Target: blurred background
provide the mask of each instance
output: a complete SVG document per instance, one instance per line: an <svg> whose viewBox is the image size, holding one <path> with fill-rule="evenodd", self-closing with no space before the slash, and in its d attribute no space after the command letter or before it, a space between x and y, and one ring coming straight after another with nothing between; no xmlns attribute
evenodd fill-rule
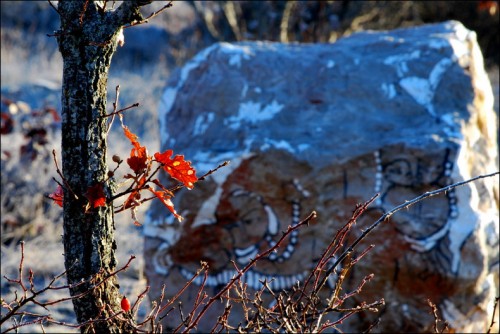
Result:
<svg viewBox="0 0 500 334"><path fill-rule="evenodd" d="M140 107L126 112L124 121L152 153L160 149L157 116L158 103L170 73L185 63L199 51L215 42L221 41L266 40L283 42L330 43L356 32L367 30L387 30L449 20L457 20L476 32L495 96L495 109L498 114L499 68L499 14L498 1L174 1L172 6L148 23L123 30L126 44L117 50L111 66L108 87L108 103L110 112L115 96L115 86L120 85L120 106L124 107L136 102L140 102ZM47 1L1 1L1 236L1 276L16 277L20 258L19 241L24 240L26 244L25 265L34 269L37 286L41 287L64 270L61 239L62 229L62 210L45 196L55 191L56 185L52 178L57 176L52 155L53 148L60 155L60 90L62 79L62 62L55 37L50 37L59 27L59 16ZM137 296L146 284L143 274L141 227L136 227L127 212L116 216L119 266L125 264L131 254L139 255L128 271L121 274L120 281L124 295ZM115 123L114 131L110 133L108 155L128 155L130 148ZM62 321L75 322L71 303L60 303L51 310L52 317ZM14 287L1 278L1 297L8 299L13 295ZM142 10L145 16L165 6L169 1L156 1ZM58 291L46 297L51 300L67 296L66 291ZM46 327L47 331L76 331L65 327ZM139 213L139 221L148 207L144 204ZM37 326L25 329L30 332L42 330ZM146 301L141 313L147 312ZM118 7L121 1L115 1L113 7Z"/></svg>

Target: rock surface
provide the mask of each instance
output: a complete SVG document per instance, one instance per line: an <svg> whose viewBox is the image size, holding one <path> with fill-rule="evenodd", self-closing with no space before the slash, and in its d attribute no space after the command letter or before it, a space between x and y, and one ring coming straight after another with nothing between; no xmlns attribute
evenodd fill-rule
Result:
<svg viewBox="0 0 500 334"><path fill-rule="evenodd" d="M204 50L171 77L161 103L159 116L163 150L172 149L190 159L200 175L228 159L231 163L191 190L178 192L174 200L177 209L185 219L182 224L176 223L161 205L152 205L145 227L145 261L152 299L157 299L163 283L168 297L174 295L199 267L200 260L207 261L211 268L207 284L212 295L234 274L233 259L240 267L274 242L290 224L294 224L315 209L319 216L311 226L294 234L281 250L258 264L244 279L250 288L260 288L259 279L275 277L272 289L287 288L304 277L335 233L349 218L356 204L366 200L376 193L381 195L356 226L357 233L394 207L423 193L475 176L497 171L497 132L492 93L474 33L466 29L460 23L451 22L392 31L358 33L332 44L218 43ZM354 267L349 283L352 290L366 274L375 273L374 278L357 297L358 302L384 298L387 304L380 314L362 314L343 322L343 331L361 331L377 318L382 318L374 332L433 331L434 320L426 303L428 298L437 304L441 315L457 332L484 332L489 324L495 295L498 291L498 177L480 180L420 203L396 214L368 237L365 244L376 244L374 250ZM225 306L217 302L197 328L201 331L210 330ZM198 280L181 298L185 312L198 293ZM178 312L174 311L166 319L166 325L178 324ZM243 316L236 307L232 312L232 323L237 325Z"/></svg>

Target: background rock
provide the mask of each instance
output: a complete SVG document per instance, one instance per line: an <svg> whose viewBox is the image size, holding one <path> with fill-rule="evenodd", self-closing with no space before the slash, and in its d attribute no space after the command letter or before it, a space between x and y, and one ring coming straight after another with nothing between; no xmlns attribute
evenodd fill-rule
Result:
<svg viewBox="0 0 500 334"><path fill-rule="evenodd" d="M226 159L232 163L190 191L181 191L175 196L176 209L186 218L182 226L175 223L162 207L152 205L144 231L146 272L151 287L151 298L158 298L161 284L166 283L168 296L173 295L199 266L200 259L211 265L208 285L213 293L233 274L232 260L241 265L271 244L281 232L314 209L319 213L315 224L293 236L285 247L253 269L245 279L251 288L259 288L258 279L276 277L272 288L289 288L294 281L302 279L335 233L349 218L355 205L378 193L382 194L357 226L361 230L391 208L422 193L480 174L497 171L497 130L490 83L484 71L482 56L473 33L457 22L446 23L377 33L369 32L355 34L334 44L218 43L204 50L171 77L160 107L160 125L162 148L184 153L201 175ZM423 202L395 215L365 242L377 245L368 257L355 266L346 291L357 285L366 274L375 272L375 277L359 296L359 301L371 302L383 296L388 304L380 314L363 314L344 323L345 331L360 331L381 315L382 319L375 331L431 331L434 322L426 303L427 297L437 304L444 317L456 331L485 331L489 323L493 299L498 290L498 179L485 179ZM224 307L220 303L198 328L208 331ZM183 294L183 309L187 310L198 292L196 285ZM233 324L242 320L241 310L233 309ZM175 324L179 317L173 312L167 319L167 324Z"/></svg>

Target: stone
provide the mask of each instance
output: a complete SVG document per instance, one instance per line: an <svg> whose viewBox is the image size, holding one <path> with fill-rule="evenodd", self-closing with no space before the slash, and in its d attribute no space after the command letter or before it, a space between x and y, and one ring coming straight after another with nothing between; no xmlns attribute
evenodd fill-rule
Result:
<svg viewBox="0 0 500 334"><path fill-rule="evenodd" d="M318 216L309 226L294 232L279 250L257 264L243 279L251 290L261 288L259 280L275 278L271 285L274 290L287 289L305 277L334 235L349 219L357 203L366 201L377 193L381 194L354 227L351 240L387 211L426 192L479 175L498 171L497 124L491 88L474 34L457 21L390 31L356 33L333 44L285 44L265 42L217 43L201 52L170 77L159 110L162 150L171 149L191 160L199 176L227 160L231 163L196 185L194 189L177 191L174 201L177 210L185 219L179 224L161 204L152 204L144 226L146 275L151 286L150 299L157 299L164 283L167 298L174 296L205 260L210 267L206 285L209 296L215 293L235 274L233 261L241 268L259 253L275 243L280 234L315 210ZM358 254L371 243L376 247L355 265L343 291L351 291L367 274L374 273L374 277L354 299L357 303L385 298L386 303L380 313L360 313L344 321L340 328L348 332L362 331L380 316L375 332L433 332L434 320L426 299L435 303L442 318L457 332L484 332L488 328L498 287L499 252L498 207L498 177L482 179L423 201L397 213L374 230L357 249ZM202 332L212 329L225 304L217 301L196 328ZM196 279L181 297L185 315L197 294L201 279ZM232 309L230 321L235 326L243 320L242 310L236 306ZM165 320L166 327L179 324L179 313L173 310Z"/></svg>

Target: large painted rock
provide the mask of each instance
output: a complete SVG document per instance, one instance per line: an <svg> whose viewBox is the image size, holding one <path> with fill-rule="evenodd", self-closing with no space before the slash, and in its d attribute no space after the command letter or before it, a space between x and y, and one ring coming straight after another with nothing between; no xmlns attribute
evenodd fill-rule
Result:
<svg viewBox="0 0 500 334"><path fill-rule="evenodd" d="M201 175L227 159L232 162L192 189L179 191L174 200L177 210L186 219L180 224L160 204L151 206L145 225L146 274L151 286L151 298L158 299L162 284L166 284L166 297L173 296L205 261L211 266L206 285L212 295L235 274L233 262L242 267L259 253L273 245L284 230L316 209L318 217L310 226L292 234L279 251L260 262L243 278L250 290L261 288L260 280L274 278L272 289L286 289L304 278L335 233L349 218L356 204L367 200L376 193L381 194L356 226L355 234L394 207L423 193L478 175L497 170L496 124L491 87L485 73L475 34L457 22L383 32L358 33L332 44L220 43L205 49L170 78L160 109L162 148L186 155ZM483 332L489 324L498 283L498 177L477 181L419 203L394 215L368 237L365 243L377 246L355 266L344 291L357 285L366 274L374 273L375 277L356 298L358 302L384 298L386 303L381 313L361 313L345 321L342 328L347 331L363 331L375 318L382 318L374 332L431 332L435 323L426 299L437 304L440 316L459 332ZM198 326L199 331L209 330L226 305L217 302ZM186 313L196 297L201 279L196 279L181 299ZM240 308L233 307L231 322L237 325L243 318ZM171 326L179 322L179 313L173 310L165 321Z"/></svg>

